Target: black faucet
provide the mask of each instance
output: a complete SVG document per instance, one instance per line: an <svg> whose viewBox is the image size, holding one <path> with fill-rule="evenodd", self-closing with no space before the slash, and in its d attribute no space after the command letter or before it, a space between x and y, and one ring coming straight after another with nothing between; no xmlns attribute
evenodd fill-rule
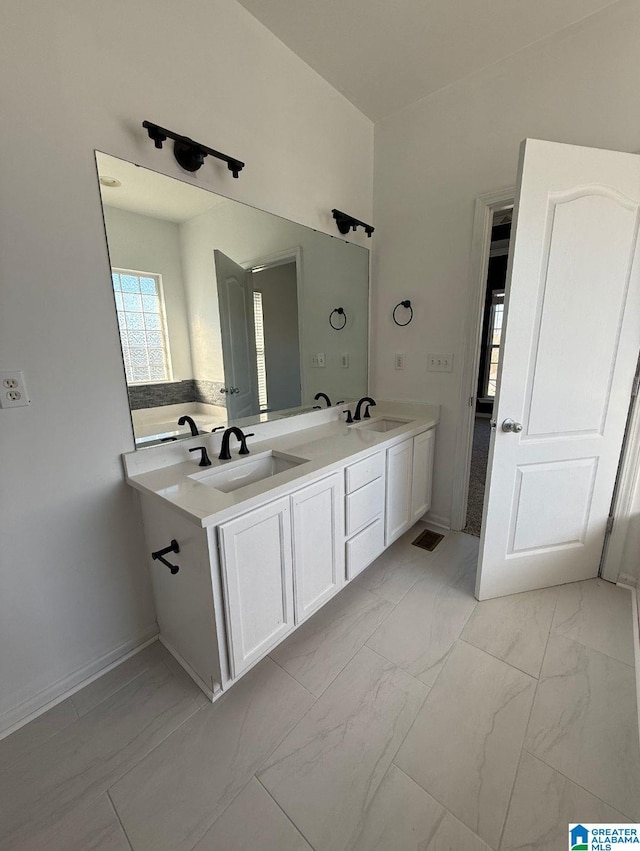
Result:
<svg viewBox="0 0 640 851"><path fill-rule="evenodd" d="M360 421L362 418L361 409L363 404L367 404L366 410L364 414L364 418L370 418L369 407L376 405L376 402L370 397L362 397L357 404L355 413L353 417L353 421Z"/></svg>
<svg viewBox="0 0 640 851"><path fill-rule="evenodd" d="M185 415L180 417L178 421L178 425L182 426L188 424L191 430L191 436L198 436L199 431L194 421L190 416Z"/></svg>
<svg viewBox="0 0 640 851"><path fill-rule="evenodd" d="M219 456L219 460L230 460L231 457L229 445L231 436L233 433L241 444L239 452L240 455L246 455L250 453L246 443L246 438L254 436L253 433L246 434L238 427L233 426L226 429L223 435L222 440L221 448Z"/></svg>
<svg viewBox="0 0 640 851"><path fill-rule="evenodd" d="M318 401L321 397L322 398L326 401L327 407L331 407L331 403L330 399L326 393L322 392L317 392L314 397L314 400ZM313 406L316 407L320 407L318 406Z"/></svg>

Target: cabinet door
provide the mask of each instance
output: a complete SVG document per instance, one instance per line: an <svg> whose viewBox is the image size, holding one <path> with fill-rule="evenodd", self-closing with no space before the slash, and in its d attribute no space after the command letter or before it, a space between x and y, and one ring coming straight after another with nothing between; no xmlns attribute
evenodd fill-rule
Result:
<svg viewBox="0 0 640 851"><path fill-rule="evenodd" d="M413 522L417 521L430 509L431 501L434 442L434 431L430 430L416 436L413 441L413 468L411 510Z"/></svg>
<svg viewBox="0 0 640 851"><path fill-rule="evenodd" d="M255 661L265 655L294 625L290 510L288 497L284 497L219 526L219 535L231 671L234 678Z"/></svg>
<svg viewBox="0 0 640 851"><path fill-rule="evenodd" d="M291 498L293 538L295 603L296 623L300 623L332 596L343 585L345 576L344 555L343 487L342 482L343 476L340 471L293 494Z"/></svg>
<svg viewBox="0 0 640 851"><path fill-rule="evenodd" d="M411 506L413 439L409 439L387 450L385 522L385 546L387 546L409 528L412 522Z"/></svg>

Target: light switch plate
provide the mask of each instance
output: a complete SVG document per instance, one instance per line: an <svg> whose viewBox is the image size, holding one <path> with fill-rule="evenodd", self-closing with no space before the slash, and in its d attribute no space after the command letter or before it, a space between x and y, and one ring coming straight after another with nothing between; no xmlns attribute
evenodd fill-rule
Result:
<svg viewBox="0 0 640 851"><path fill-rule="evenodd" d="M401 352L396 352L394 356L394 362L396 370L405 370L405 353Z"/></svg>
<svg viewBox="0 0 640 851"><path fill-rule="evenodd" d="M23 372L15 370L13 371L0 371L0 408L5 408L25 406L30 405L30 400L26 388Z"/></svg>
<svg viewBox="0 0 640 851"><path fill-rule="evenodd" d="M343 368L348 368L349 366L349 354L344 352L341 356L340 362L340 366Z"/></svg>
<svg viewBox="0 0 640 851"><path fill-rule="evenodd" d="M446 354L428 354L427 367L428 371L445 372L453 372L453 362L454 356L451 352Z"/></svg>

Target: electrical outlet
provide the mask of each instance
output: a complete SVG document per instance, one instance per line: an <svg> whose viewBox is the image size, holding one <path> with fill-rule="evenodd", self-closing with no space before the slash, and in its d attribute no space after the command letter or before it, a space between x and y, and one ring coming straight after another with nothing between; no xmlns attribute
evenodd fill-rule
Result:
<svg viewBox="0 0 640 851"><path fill-rule="evenodd" d="M445 372L453 372L453 363L454 355L450 353L448 354L429 354L428 356L427 367L428 371Z"/></svg>
<svg viewBox="0 0 640 851"><path fill-rule="evenodd" d="M341 356L340 361L340 366L343 368L348 368L349 366L349 354L344 352Z"/></svg>
<svg viewBox="0 0 640 851"><path fill-rule="evenodd" d="M396 370L405 370L405 353L395 353L394 360Z"/></svg>
<svg viewBox="0 0 640 851"><path fill-rule="evenodd" d="M26 406L30 404L30 400L28 396L24 379L24 374L20 371L0 371L0 408L4 408Z"/></svg>
<svg viewBox="0 0 640 851"><path fill-rule="evenodd" d="M316 355L317 359L317 366L320 367L325 367L325 353L319 353Z"/></svg>

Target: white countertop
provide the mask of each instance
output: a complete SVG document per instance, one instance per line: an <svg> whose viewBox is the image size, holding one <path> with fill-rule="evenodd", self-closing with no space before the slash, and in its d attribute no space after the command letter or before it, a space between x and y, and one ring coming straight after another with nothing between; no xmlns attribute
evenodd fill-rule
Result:
<svg viewBox="0 0 640 851"><path fill-rule="evenodd" d="M274 433L274 422L268 430L255 426L255 436L248 439L250 455L238 456L239 446L234 436L231 440L231 461L221 461L217 458L221 440L220 433L204 435L162 447L154 447L123 456L127 482L141 492L159 498L202 527L215 525L238 513L239 508L248 510L291 491L292 486L301 487L318 477L318 473L330 473L360 459L379 447L387 447L435 426L439 419L440 406L393 402L378 402L377 407L371 409L371 419L347 426L339 408L334 408L296 418L297 429L287 420L287 433ZM308 459L305 463L243 487L233 492L225 493L190 477L197 473L211 473L235 462L251 458L270 450ZM386 417L407 420L389 432L375 432L360 426ZM189 454L189 448L205 445L213 465L205 468L198 466L200 453Z"/></svg>

